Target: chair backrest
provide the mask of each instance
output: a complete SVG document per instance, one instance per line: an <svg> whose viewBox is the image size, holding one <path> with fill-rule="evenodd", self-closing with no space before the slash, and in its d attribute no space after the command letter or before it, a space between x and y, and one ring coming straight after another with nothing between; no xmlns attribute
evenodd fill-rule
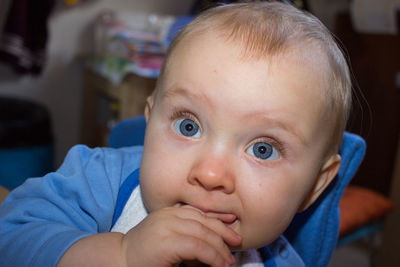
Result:
<svg viewBox="0 0 400 267"><path fill-rule="evenodd" d="M314 266L321 267L327 265L336 246L338 238L340 221L339 206L340 199L346 187L355 174L363 159L365 153L366 147L365 141L359 136L351 133L345 132L342 146L340 152L342 158L342 162L338 174L321 196L305 211L296 215L292 222L284 234L285 236L300 255L307 266ZM109 146L116 148L126 146L143 145L146 121L143 116L127 119L119 123L112 129L109 139Z"/></svg>
<svg viewBox="0 0 400 267"><path fill-rule="evenodd" d="M126 146L138 146L144 144L144 139L146 123L144 116L139 116L137 117L131 118L123 120L115 125L111 131L109 137L109 146L114 148L118 148Z"/></svg>

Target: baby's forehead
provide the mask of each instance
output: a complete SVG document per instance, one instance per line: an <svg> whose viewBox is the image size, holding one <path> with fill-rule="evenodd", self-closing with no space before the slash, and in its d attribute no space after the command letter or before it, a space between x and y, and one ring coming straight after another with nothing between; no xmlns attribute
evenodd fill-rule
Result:
<svg viewBox="0 0 400 267"><path fill-rule="evenodd" d="M186 50L200 41L208 40L210 47L219 43L228 46L237 48L238 55L243 61L260 60L265 60L268 64L274 61L278 62L290 58L295 58L299 61L304 61L305 63L315 65L319 70L322 66L327 73L329 70L329 62L327 49L323 43L313 39L299 37L278 45L266 45L260 44L260 40L251 40L240 38L240 36L232 36L227 29L211 29L207 31L192 31L183 36L172 48L165 62L166 67L168 67L168 63L174 60L176 56ZM212 36L212 38L204 38L207 36Z"/></svg>
<svg viewBox="0 0 400 267"><path fill-rule="evenodd" d="M321 90L329 88L331 79L332 72L328 58L324 49L321 45L315 42L306 41L291 45L283 48L278 51L270 52L262 54L260 49L253 49L246 43L239 41L226 39L226 36L221 36L220 32L213 31L194 36L187 36L187 40L182 40L180 45L177 45L174 52L170 56L166 64L165 75L169 74L169 68L177 58L185 57L185 61L191 62L190 56L196 56L203 53L202 48L205 42L209 42L207 50L218 56L219 50L212 51L212 48L218 45L225 46L227 50L233 49L232 57L237 58L236 64L252 62L262 62L266 75L273 75L282 71L286 71L287 65L281 63L286 62L294 62L300 71L307 68L308 72L305 75L311 74L324 81L324 85L320 87ZM185 53L191 49L195 53ZM199 42L203 42L201 46L195 45ZM226 62L227 66L233 62ZM212 38L203 38L208 35ZM225 64L222 60L221 64Z"/></svg>
<svg viewBox="0 0 400 267"><path fill-rule="evenodd" d="M193 62L191 56L196 57L203 54L203 48L206 47L208 55L213 54L217 56L220 50L216 49L213 52L213 46L226 47L226 50L236 51L231 55L239 60L226 62L222 61L219 64L223 66L225 62L228 68L231 63L239 64L253 62L261 62L262 68L265 68L265 75L277 75L281 72L287 71L288 65L284 62L290 62L295 63L289 67L297 67L299 72L303 72L305 76L311 75L315 77L313 80L320 82L318 87L322 93L330 87L329 82L333 79L330 79L331 73L329 62L325 52L319 44L311 42L304 42L289 46L274 53L260 54L260 50L252 50L247 47L241 42L227 39L216 30L192 36L189 35L178 44L170 55L166 64L161 80L167 79L172 71L174 76L181 75L171 69L184 62ZM195 63L186 65L190 68L196 68ZM203 60L206 61L210 58L204 57ZM257 67L261 66L258 63ZM193 52L187 52L188 50Z"/></svg>
<svg viewBox="0 0 400 267"><path fill-rule="evenodd" d="M205 39L198 35L198 40L203 43L196 46L196 41L192 40L193 47L190 49L190 42L182 46L183 50L192 49L196 53L180 51L180 47L177 47L175 55L170 58L171 64L171 68L164 73L164 78L167 82L166 86L162 86L164 93L171 94L165 90L171 90L171 83L175 83L178 80L185 80L193 75L201 82L202 79L207 79L207 75L214 75L213 71L220 71L226 69L233 70L225 76L227 87L231 79L235 81L236 76L240 75L242 80L250 79L248 83L250 87L256 84L252 78L258 78L252 75L254 72L259 73L261 68L261 75L272 77L279 76L280 81L286 78L292 80L290 76L282 76L282 73L290 73L297 78L294 82L290 81L294 87L298 87L302 80L308 80L306 87L312 87L319 91L317 100L322 96L327 95L323 92L327 90L329 79L327 74L328 70L327 64L318 53L310 53L310 51L299 46L292 49L288 49L279 54L263 57L258 57L236 53L237 46L232 49L232 44L224 40L220 40L209 38L216 41L213 46L205 51L201 51ZM221 53L221 46L223 53L228 50L235 51L227 55L233 55L225 60L214 60L213 53ZM251 87L235 88L242 91L241 95L245 95ZM231 92L223 90L219 92L219 97L223 97ZM200 53L200 68L196 66ZM193 96L200 96L195 92L196 85L195 84ZM261 83L257 85L261 88L266 84ZM180 83L179 87L184 88L186 85ZM211 48L218 46L215 51ZM216 42L223 43L217 46ZM283 81L283 83L289 83L289 81ZM193 84L187 87L192 88ZM210 64L205 62L210 61ZM279 84L276 88L279 89ZM182 63L184 67L181 67Z"/></svg>

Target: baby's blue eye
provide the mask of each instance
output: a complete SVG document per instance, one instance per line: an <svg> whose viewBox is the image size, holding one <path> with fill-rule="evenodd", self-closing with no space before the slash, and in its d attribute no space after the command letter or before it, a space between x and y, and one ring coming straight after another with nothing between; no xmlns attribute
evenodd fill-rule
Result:
<svg viewBox="0 0 400 267"><path fill-rule="evenodd" d="M275 160L279 158L279 154L277 150L271 145L267 143L263 142L257 142L249 147L246 151L249 154L263 160Z"/></svg>
<svg viewBox="0 0 400 267"><path fill-rule="evenodd" d="M183 119L178 119L174 124L173 126L175 130L176 131L180 134L184 136L196 138L200 138L201 134L200 128L199 128L198 124L193 121L193 120L185 118L181 118Z"/></svg>

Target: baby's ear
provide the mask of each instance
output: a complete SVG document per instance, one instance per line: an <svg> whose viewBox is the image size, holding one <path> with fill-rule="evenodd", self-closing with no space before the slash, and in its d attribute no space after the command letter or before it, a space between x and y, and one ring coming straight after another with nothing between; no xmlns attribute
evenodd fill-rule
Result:
<svg viewBox="0 0 400 267"><path fill-rule="evenodd" d="M144 114L146 121L147 122L148 122L150 115L153 104L153 96L151 95L147 97L146 102L144 113Z"/></svg>
<svg viewBox="0 0 400 267"><path fill-rule="evenodd" d="M326 188L335 177L339 169L341 162L341 156L338 154L334 154L327 160L321 169L314 185L309 194L298 210L299 212L303 211L309 207L320 195Z"/></svg>

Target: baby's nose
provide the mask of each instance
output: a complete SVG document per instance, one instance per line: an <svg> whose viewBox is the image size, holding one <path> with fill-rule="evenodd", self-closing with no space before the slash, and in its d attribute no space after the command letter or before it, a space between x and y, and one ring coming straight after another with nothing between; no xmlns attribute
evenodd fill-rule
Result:
<svg viewBox="0 0 400 267"><path fill-rule="evenodd" d="M217 190L229 194L233 192L235 188L235 178L232 170L229 166L230 164L226 158L213 156L209 155L201 158L196 162L194 164L189 175L188 180L190 184L200 186L209 191Z"/></svg>

